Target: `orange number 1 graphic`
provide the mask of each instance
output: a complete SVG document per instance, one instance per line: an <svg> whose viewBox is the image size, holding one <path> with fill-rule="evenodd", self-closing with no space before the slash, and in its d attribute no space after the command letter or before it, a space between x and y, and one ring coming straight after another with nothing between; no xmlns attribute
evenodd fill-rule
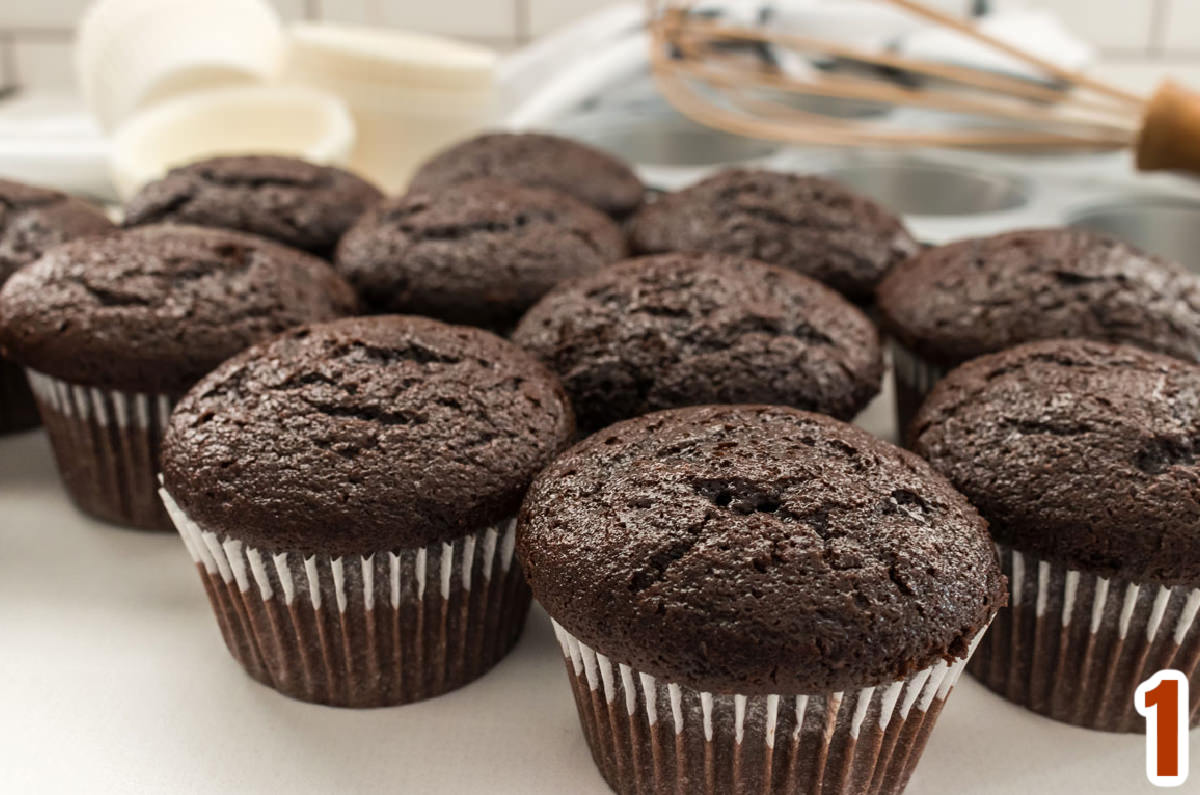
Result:
<svg viewBox="0 0 1200 795"><path fill-rule="evenodd" d="M1162 670L1137 688L1134 707L1146 719L1147 777L1152 784L1159 787L1176 787L1182 785L1188 777L1188 748L1187 744L1188 712L1188 679L1178 670Z"/></svg>

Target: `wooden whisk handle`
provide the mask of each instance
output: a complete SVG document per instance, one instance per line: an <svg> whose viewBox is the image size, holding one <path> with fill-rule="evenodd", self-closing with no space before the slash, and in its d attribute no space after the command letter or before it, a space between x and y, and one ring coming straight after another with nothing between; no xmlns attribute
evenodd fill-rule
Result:
<svg viewBox="0 0 1200 795"><path fill-rule="evenodd" d="M1171 81L1165 81L1157 90L1146 106L1136 144L1136 163L1139 170L1181 170L1200 175L1200 94L1190 91Z"/></svg>

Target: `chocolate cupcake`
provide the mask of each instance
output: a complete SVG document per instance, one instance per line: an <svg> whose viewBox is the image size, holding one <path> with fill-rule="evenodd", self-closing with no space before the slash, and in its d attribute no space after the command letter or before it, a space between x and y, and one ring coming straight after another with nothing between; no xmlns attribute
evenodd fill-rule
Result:
<svg viewBox="0 0 1200 795"><path fill-rule="evenodd" d="M512 337L558 373L572 399L580 429L590 432L613 422L661 409L712 403L762 403L788 405L850 420L879 390L882 367L878 335L868 318L833 290L791 271L738 257L711 254L675 253L627 261L557 287L526 314Z"/></svg>
<svg viewBox="0 0 1200 795"><path fill-rule="evenodd" d="M321 260L253 236L228 231L181 226L150 226L61 244L13 276L0 292L0 347L28 373L67 491L85 512L105 520L147 529L170 527L156 492L160 439L172 404L198 379L222 361L256 341L308 321L328 319L352 312L357 305L352 289Z"/></svg>
<svg viewBox="0 0 1200 795"><path fill-rule="evenodd" d="M1179 669L1191 680L1190 725L1200 725L1200 549L1197 530L1200 525L1200 366L1127 346L1078 340L1035 342L974 360L951 372L935 387L912 426L911 445L973 502L989 523L1011 586L1010 607L1000 613L969 669L991 689L1038 713L1084 727L1113 731L1143 731L1144 721L1134 710L1136 688L1160 669Z"/></svg>
<svg viewBox="0 0 1200 795"><path fill-rule="evenodd" d="M426 191L480 178L496 178L529 186L559 190L616 218L626 217L641 204L645 193L644 185L629 166L611 155L588 145L556 136L536 133L487 133L461 142L437 154L418 169L408 186L411 191Z"/></svg>
<svg viewBox="0 0 1200 795"><path fill-rule="evenodd" d="M1130 344L1192 361L1200 361L1200 281L1182 267L1148 255L1108 237L1076 229L1034 229L966 240L929 249L893 270L878 287L877 306L883 328L893 339L898 419L903 432L931 387L949 370L970 359L1034 340L1072 337Z"/></svg>
<svg viewBox="0 0 1200 795"><path fill-rule="evenodd" d="M0 286L19 269L36 259L49 248L76 237L112 231L113 225L99 209L83 201L58 192L0 178ZM37 408L22 367L0 357L0 434L32 428L39 424Z"/></svg>
<svg viewBox="0 0 1200 795"><path fill-rule="evenodd" d="M527 612L529 593L513 554L514 518L530 480L569 439L574 430L568 401L553 375L517 347L484 331L409 316L378 316L307 326L253 347L206 376L178 405L171 419L163 454L164 500L191 551L231 653L255 679L299 700L361 708L406 703L446 692L481 676L516 644Z"/></svg>
<svg viewBox="0 0 1200 795"><path fill-rule="evenodd" d="M554 620L587 742L606 781L616 792L900 793L911 774L940 709L975 644L1003 600L1004 586L985 524L971 506L919 458L831 418L783 407L710 406L666 411L615 424L573 447L537 478L522 508L517 531L518 554L535 595Z"/></svg>
<svg viewBox="0 0 1200 795"><path fill-rule="evenodd" d="M898 218L873 201L825 178L759 170L726 170L675 193L666 194L641 209L629 222L630 243L636 254L676 251L706 251L739 255L778 265L822 281L858 303L869 302L876 284L888 270L920 249Z"/></svg>
<svg viewBox="0 0 1200 795"><path fill-rule="evenodd" d="M370 210L347 232L336 252L335 267L355 286L366 305L375 312L423 314L455 322L507 331L527 308L560 281L595 271L625 256L622 230L602 213L556 190L529 188L496 180L479 180L386 200Z"/></svg>
<svg viewBox="0 0 1200 795"><path fill-rule="evenodd" d="M316 165L296 158L270 155L240 155L211 158L173 169L167 175L144 186L124 207L125 226L164 223L175 223L250 232L326 258L331 256L340 237L365 210L381 198L380 190L363 178L337 167Z"/></svg>

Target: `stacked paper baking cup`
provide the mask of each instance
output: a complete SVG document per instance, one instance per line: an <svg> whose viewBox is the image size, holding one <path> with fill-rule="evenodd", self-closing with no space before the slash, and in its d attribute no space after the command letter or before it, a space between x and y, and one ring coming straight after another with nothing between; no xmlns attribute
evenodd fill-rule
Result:
<svg viewBox="0 0 1200 795"><path fill-rule="evenodd" d="M369 175L388 192L402 191L416 165L435 151L494 121L494 53L485 48L434 36L396 31L383 31L329 24L304 23L291 27L282 79L337 95L349 107L357 127L357 141L349 164L358 172Z"/></svg>
<svg viewBox="0 0 1200 795"><path fill-rule="evenodd" d="M164 99L199 89L265 80L276 74L283 48L283 31L277 14L265 0L206 0L200 3L183 0L101 0L90 7L80 22L76 53L78 79L86 104L107 130L131 114Z"/></svg>
<svg viewBox="0 0 1200 795"><path fill-rule="evenodd" d="M314 164L345 165L356 141L355 125L345 105L333 95L305 87L261 84L229 86L193 92L163 102L128 119L113 133L110 150L110 172L119 197L129 198L143 185L164 175L168 169L209 156L220 155L270 153L300 157Z"/></svg>

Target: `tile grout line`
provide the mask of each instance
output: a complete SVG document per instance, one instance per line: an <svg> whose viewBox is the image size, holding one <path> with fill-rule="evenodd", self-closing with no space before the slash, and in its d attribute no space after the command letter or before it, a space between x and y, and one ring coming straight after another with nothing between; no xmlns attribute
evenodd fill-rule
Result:
<svg viewBox="0 0 1200 795"><path fill-rule="evenodd" d="M1149 57L1154 58L1160 57L1166 52L1167 22L1170 16L1172 0L1155 0L1151 13L1149 36L1146 50Z"/></svg>
<svg viewBox="0 0 1200 795"><path fill-rule="evenodd" d="M15 36L10 32L0 33L0 83L5 88L20 88L21 83L17 65L15 42Z"/></svg>
<svg viewBox="0 0 1200 795"><path fill-rule="evenodd" d="M518 44L524 44L529 42L531 38L531 19L530 0L513 0L514 20L513 34L515 39Z"/></svg>

